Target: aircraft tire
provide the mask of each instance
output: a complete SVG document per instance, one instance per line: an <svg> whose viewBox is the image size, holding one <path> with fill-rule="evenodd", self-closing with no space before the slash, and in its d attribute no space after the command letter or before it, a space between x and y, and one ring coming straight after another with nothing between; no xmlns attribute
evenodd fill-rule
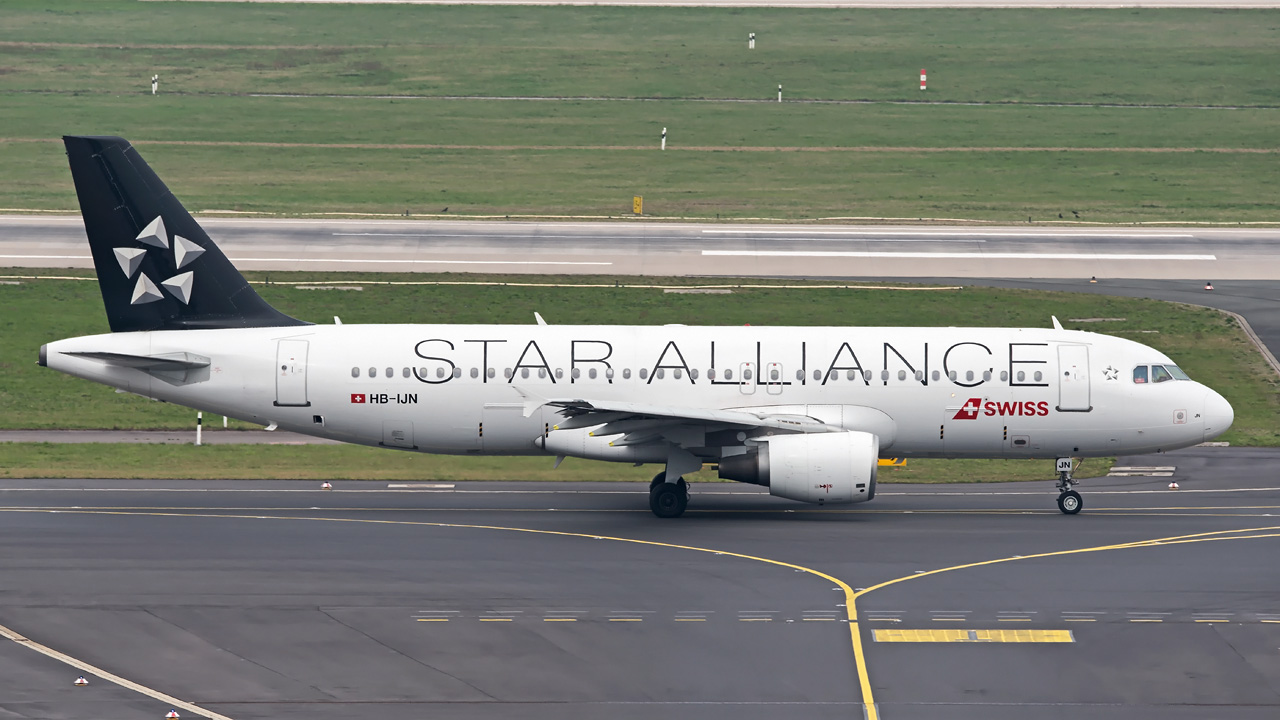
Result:
<svg viewBox="0 0 1280 720"><path fill-rule="evenodd" d="M666 474L664 470L655 475L653 479L651 480L649 488L651 493L659 485L665 483Z"/></svg>
<svg viewBox="0 0 1280 720"><path fill-rule="evenodd" d="M1061 512L1068 515L1078 514L1084 505L1080 494L1075 491L1068 491L1059 495L1057 500L1058 506Z"/></svg>
<svg viewBox="0 0 1280 720"><path fill-rule="evenodd" d="M650 493L650 508L654 515L660 518L677 518L683 514L687 506L688 500L687 488L682 479L681 483L668 483L664 482L653 487Z"/></svg>

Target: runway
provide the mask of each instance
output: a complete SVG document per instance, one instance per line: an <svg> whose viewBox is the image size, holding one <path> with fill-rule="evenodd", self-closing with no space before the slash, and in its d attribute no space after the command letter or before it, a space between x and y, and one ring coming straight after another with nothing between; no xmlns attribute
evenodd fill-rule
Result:
<svg viewBox="0 0 1280 720"><path fill-rule="evenodd" d="M810 226L664 223L643 221L566 222L334 220L199 219L227 256L241 269L270 271L457 272L544 274L757 277L975 277L1262 280L1280 280L1280 230L1269 228L1151 228L1010 226L998 227L851 225ZM91 267L82 222L78 217L11 216L0 216L0 267Z"/></svg>
<svg viewBox="0 0 1280 720"><path fill-rule="evenodd" d="M649 515L641 485L459 484L450 489L339 482L327 493L310 483L2 480L0 625L44 647L222 717L665 718L1271 718L1280 710L1280 579L1271 569L1280 541L1280 485L1272 476L1277 450L1197 448L1157 458L1173 467L1183 490L1168 492L1165 477L1085 479L1085 513L1071 518L1057 513L1050 484L884 487L870 504L824 509L782 501L737 484L699 486L685 518L665 522ZM169 704L90 675L87 688L70 686L81 671L15 642L0 641L0 708L19 717L162 717ZM953 642L901 642L914 636Z"/></svg>

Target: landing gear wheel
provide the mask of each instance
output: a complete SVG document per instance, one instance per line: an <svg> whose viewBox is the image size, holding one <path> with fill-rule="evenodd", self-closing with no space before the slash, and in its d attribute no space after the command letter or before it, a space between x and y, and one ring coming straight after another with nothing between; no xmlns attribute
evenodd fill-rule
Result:
<svg viewBox="0 0 1280 720"><path fill-rule="evenodd" d="M666 474L664 470L663 472L658 473L651 481L649 488L651 492L659 485L665 483Z"/></svg>
<svg viewBox="0 0 1280 720"><path fill-rule="evenodd" d="M1074 490L1061 493L1057 500L1058 506L1061 512L1068 515L1073 515L1079 513L1083 506L1081 495Z"/></svg>
<svg viewBox="0 0 1280 720"><path fill-rule="evenodd" d="M650 508L654 515L661 518L676 518L681 516L687 508L688 500L687 484L682 479L675 483L662 482L654 485L650 491Z"/></svg>

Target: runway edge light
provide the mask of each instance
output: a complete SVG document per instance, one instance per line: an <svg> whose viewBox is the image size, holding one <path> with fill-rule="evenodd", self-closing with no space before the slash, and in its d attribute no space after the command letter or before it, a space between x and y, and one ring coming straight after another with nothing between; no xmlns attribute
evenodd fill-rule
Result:
<svg viewBox="0 0 1280 720"><path fill-rule="evenodd" d="M89 684L87 680L84 676L78 676L73 683L73 685L78 686L86 686Z"/></svg>
<svg viewBox="0 0 1280 720"><path fill-rule="evenodd" d="M176 719L180 718L180 716L176 709L171 709L165 716L166 720L171 719Z"/></svg>
<svg viewBox="0 0 1280 720"><path fill-rule="evenodd" d="M1180 485L1175 481L1173 481L1169 483L1168 488L1172 490L1176 490L1180 488Z"/></svg>
<svg viewBox="0 0 1280 720"><path fill-rule="evenodd" d="M323 490L332 490L332 486L330 482L326 481L322 483L321 488Z"/></svg>

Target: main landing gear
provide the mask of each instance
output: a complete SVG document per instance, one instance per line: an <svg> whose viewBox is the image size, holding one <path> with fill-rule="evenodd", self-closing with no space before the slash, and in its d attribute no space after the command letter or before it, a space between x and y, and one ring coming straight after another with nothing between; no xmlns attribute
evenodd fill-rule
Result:
<svg viewBox="0 0 1280 720"><path fill-rule="evenodd" d="M687 508L689 495L687 482L681 477L674 482L666 482L666 471L657 474L650 483L650 508L654 515L661 518L676 518L681 516Z"/></svg>
<svg viewBox="0 0 1280 720"><path fill-rule="evenodd" d="M1072 477L1072 458L1058 458L1056 467L1058 474L1056 487L1060 493L1057 500L1058 507L1063 514L1072 515L1079 513L1083 506L1083 502L1080 494L1072 489L1075 483Z"/></svg>

